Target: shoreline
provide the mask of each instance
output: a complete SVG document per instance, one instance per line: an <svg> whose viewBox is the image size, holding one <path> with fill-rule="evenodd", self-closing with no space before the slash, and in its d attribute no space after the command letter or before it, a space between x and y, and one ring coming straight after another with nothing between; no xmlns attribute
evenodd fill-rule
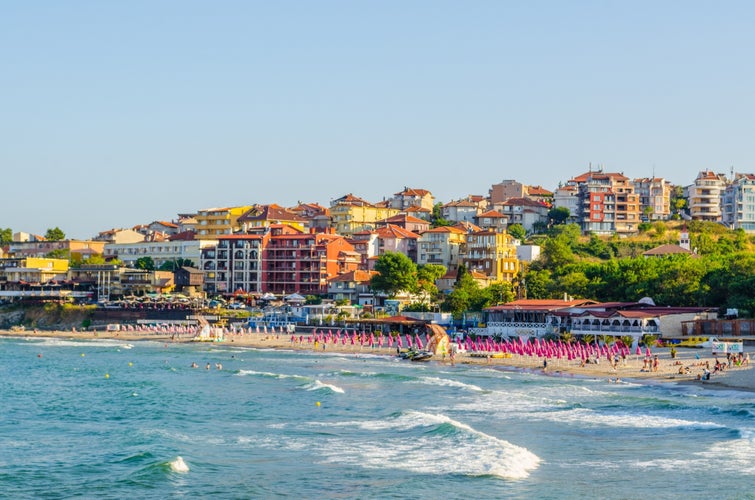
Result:
<svg viewBox="0 0 755 500"><path fill-rule="evenodd" d="M511 368L546 376L571 376L604 379L608 382L622 381L672 383L709 389L719 389L755 392L755 371L752 366L734 367L713 375L710 380L702 381L696 379L706 361L713 367L716 358L708 353L704 353L699 349L678 349L677 359L671 359L668 348L658 348L652 353L659 356L659 368L657 372L641 371L644 357L632 355L613 369L606 359L597 364L580 365L580 360L572 360L549 358L544 370L544 358L515 355L508 357L488 357L483 354L458 353L453 364L449 357L442 358L436 355L431 361L444 364L450 367L454 364ZM346 344L327 344L323 351L318 345L317 352L312 344L307 342L307 335L303 343L292 343L290 334L247 333L243 334L228 334L223 342L205 342L243 347L346 354L369 354L390 357L396 357L396 347L374 347ZM0 337L25 338L45 338L87 340L151 341L167 343L194 343L193 334L175 338L170 334L131 332L38 330L26 331L0 330ZM690 367L690 374L678 374L679 367ZM726 361L723 355L720 360Z"/></svg>

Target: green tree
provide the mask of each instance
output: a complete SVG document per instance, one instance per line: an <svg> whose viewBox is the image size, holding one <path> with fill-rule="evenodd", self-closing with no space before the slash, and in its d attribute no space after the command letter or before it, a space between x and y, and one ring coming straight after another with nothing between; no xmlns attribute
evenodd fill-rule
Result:
<svg viewBox="0 0 755 500"><path fill-rule="evenodd" d="M54 249L44 255L49 258L62 259L71 259L70 251L67 249Z"/></svg>
<svg viewBox="0 0 755 500"><path fill-rule="evenodd" d="M177 258L179 259L164 262L159 269L162 271L175 271L183 267L195 267L194 263L190 259Z"/></svg>
<svg viewBox="0 0 755 500"><path fill-rule="evenodd" d="M44 236L46 240L51 241L61 241L65 239L66 235L59 227L53 228L48 228Z"/></svg>
<svg viewBox="0 0 755 500"><path fill-rule="evenodd" d="M438 291L436 281L444 276L447 271L445 266L433 264L418 265L417 272L417 291L426 293L431 298L437 297Z"/></svg>
<svg viewBox="0 0 755 500"><path fill-rule="evenodd" d="M449 226L453 223L442 217L442 203L436 203L433 208L431 219L431 226L436 227Z"/></svg>
<svg viewBox="0 0 755 500"><path fill-rule="evenodd" d="M12 242L12 236L13 238L12 229L10 228L2 228L4 229L0 229L0 245L3 245L8 244Z"/></svg>
<svg viewBox="0 0 755 500"><path fill-rule="evenodd" d="M155 264L153 259L149 256L145 256L137 259L134 266L138 269L142 269L151 271L155 271Z"/></svg>
<svg viewBox="0 0 755 500"><path fill-rule="evenodd" d="M570 212L568 208L564 207L555 207L548 211L548 218L552 223L554 225L558 225L563 224L567 221L570 216Z"/></svg>
<svg viewBox="0 0 755 500"><path fill-rule="evenodd" d="M509 234L516 239L521 240L519 241L524 241L526 237L526 230L520 223L516 223L511 225L507 229Z"/></svg>
<svg viewBox="0 0 755 500"><path fill-rule="evenodd" d="M396 252L387 252L380 256L375 264L375 270L379 273L371 278L370 285L373 290L384 292L391 297L402 291L409 292L413 291L417 289L417 267L406 255Z"/></svg>

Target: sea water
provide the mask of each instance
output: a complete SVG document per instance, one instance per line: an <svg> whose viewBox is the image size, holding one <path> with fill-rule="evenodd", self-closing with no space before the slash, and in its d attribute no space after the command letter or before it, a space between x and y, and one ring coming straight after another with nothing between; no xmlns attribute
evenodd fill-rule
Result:
<svg viewBox="0 0 755 500"><path fill-rule="evenodd" d="M134 342L7 338L0 341L0 498L491 498L754 498L755 395L746 392L706 391L701 387L634 383L609 384L606 380L551 375L483 366L418 363L381 356L236 348L231 344Z"/></svg>

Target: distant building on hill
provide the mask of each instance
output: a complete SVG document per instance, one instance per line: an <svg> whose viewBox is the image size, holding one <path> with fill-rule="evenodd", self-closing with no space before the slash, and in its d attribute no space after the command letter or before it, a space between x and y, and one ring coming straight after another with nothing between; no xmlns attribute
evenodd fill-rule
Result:
<svg viewBox="0 0 755 500"><path fill-rule="evenodd" d="M751 174L736 174L735 178L725 189L722 195L722 222L732 229L741 229L748 233L755 233L755 175Z"/></svg>
<svg viewBox="0 0 755 500"><path fill-rule="evenodd" d="M693 184L685 187L685 193L688 203L689 216L694 220L717 222L722 221L721 198L727 187L728 181L724 174L715 173L710 170L704 170L699 173Z"/></svg>

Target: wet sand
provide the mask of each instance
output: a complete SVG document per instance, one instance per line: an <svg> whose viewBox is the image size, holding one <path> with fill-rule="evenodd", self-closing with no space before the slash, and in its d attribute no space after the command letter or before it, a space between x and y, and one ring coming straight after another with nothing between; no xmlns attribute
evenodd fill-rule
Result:
<svg viewBox="0 0 755 500"><path fill-rule="evenodd" d="M734 367L712 375L709 381L697 381L697 375L702 373L706 360L713 368L716 358L703 349L678 349L677 358L672 360L668 349L660 348L653 351L653 355L658 355L659 361L658 371L643 370L643 357L633 355L613 368L605 358L597 364L587 364L580 366L582 360L548 359L544 368L544 358L513 355L509 357L489 357L482 353L457 353L454 363L507 367L539 372L549 375L570 375L591 378L603 378L610 382L618 380L642 380L694 384L713 389L719 388L755 391L755 371L748 367ZM176 337L169 334L158 334L142 332L66 331L20 331L0 330L0 336L10 336L23 338L114 339L125 341L154 341L168 343L193 342L193 335L183 335ZM303 342L292 342L290 334L267 334L266 333L228 334L222 342L242 347L315 351L314 345L308 342L305 334ZM352 354L356 355L365 354L396 356L396 348L360 346L349 343L341 344L328 343L323 352L322 345L318 345L317 352ZM430 362L452 365L450 358L437 355ZM689 367L689 373L679 374L679 368ZM718 359L725 362L725 355Z"/></svg>

